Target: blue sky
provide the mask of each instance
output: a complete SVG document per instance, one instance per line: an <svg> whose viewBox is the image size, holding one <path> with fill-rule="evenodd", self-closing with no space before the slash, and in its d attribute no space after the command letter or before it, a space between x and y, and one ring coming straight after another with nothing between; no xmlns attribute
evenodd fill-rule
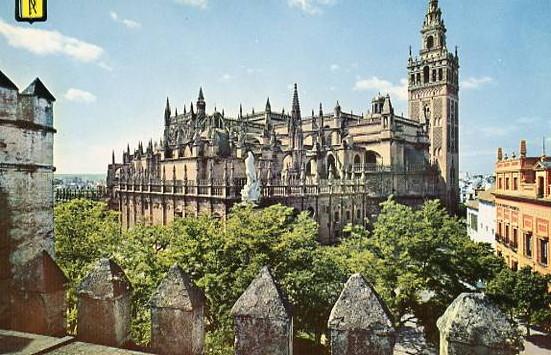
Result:
<svg viewBox="0 0 551 355"><path fill-rule="evenodd" d="M240 103L248 109L262 110L269 95L274 110L289 109L292 83L298 82L303 114L322 103L330 111L338 99L346 111L365 112L376 92L390 92L397 112L406 111L404 83L409 45L417 52L420 45L420 29L429 0L93 0L49 0L48 21L31 25L16 23L13 18L14 0L0 2L0 67L22 90L38 75L58 99L55 108L55 164L60 173L104 173L114 148L118 162L127 143L135 147L139 140L159 139L162 133L164 103L167 96L179 110L196 99L199 86L203 87L209 112L216 106L231 114L237 112ZM551 136L551 0L460 0L440 0L448 30L448 48L458 45L461 63L460 122L461 171L492 172L496 147L503 146L507 152L518 151L518 140L527 138L529 154L540 155L543 136Z"/></svg>

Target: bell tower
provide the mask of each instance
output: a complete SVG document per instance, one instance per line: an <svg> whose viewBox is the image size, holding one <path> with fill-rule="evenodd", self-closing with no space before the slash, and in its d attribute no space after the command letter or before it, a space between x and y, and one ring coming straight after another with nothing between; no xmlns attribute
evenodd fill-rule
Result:
<svg viewBox="0 0 551 355"><path fill-rule="evenodd" d="M439 187L442 200L450 212L456 212L459 201L459 104L459 60L456 47L455 53L448 51L446 41L446 29L440 8L437 0L429 0L428 8L421 31L421 47L418 57L413 57L410 49L408 68L409 117L424 124L428 133L430 141L430 156L432 163L438 167L441 173Z"/></svg>

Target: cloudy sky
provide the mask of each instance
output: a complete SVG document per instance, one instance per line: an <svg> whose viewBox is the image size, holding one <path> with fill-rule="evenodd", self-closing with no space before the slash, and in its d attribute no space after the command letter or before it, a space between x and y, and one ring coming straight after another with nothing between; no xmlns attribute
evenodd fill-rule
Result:
<svg viewBox="0 0 551 355"><path fill-rule="evenodd" d="M419 32L428 1L424 0L103 0L50 0L47 23L21 24L13 21L14 1L1 1L0 6L0 67L22 90L38 75L57 98L55 109L55 164L60 173L104 173L114 148L119 161L127 142L134 148L140 140L158 139L162 133L164 103L168 95L179 110L196 98L199 86L203 86L209 110L224 108L227 113L236 113L241 102L245 108L261 110L269 95L273 109L290 108L292 82L298 82L303 113L307 113L322 102L329 111L338 99L345 110L359 112L367 111L371 97L378 92L391 94L397 112L406 111L406 67L409 44L418 52L420 41ZM448 30L448 48L459 46L461 65L461 171L492 172L496 148L502 145L507 152L517 151L520 138L529 140L529 153L540 155L543 135L551 138L551 2L547 0L440 0Z"/></svg>

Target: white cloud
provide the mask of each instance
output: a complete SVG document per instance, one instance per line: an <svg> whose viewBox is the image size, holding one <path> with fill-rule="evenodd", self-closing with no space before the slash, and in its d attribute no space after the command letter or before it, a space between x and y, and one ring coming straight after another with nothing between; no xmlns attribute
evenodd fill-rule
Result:
<svg viewBox="0 0 551 355"><path fill-rule="evenodd" d="M467 78L467 79L460 82L460 87L467 90L470 89L477 89L483 86L492 82L493 82L493 78L492 78L488 76L484 76L484 77L477 78L473 77Z"/></svg>
<svg viewBox="0 0 551 355"><path fill-rule="evenodd" d="M12 25L0 20L0 35L4 36L10 46L23 49L38 55L47 55L60 54L65 55L82 62L97 62L104 53L104 49L98 46L72 37L66 36L57 31L46 30Z"/></svg>
<svg viewBox="0 0 551 355"><path fill-rule="evenodd" d="M394 98L399 100L406 101L408 98L408 90L407 88L408 84L407 79L401 79L399 84L394 84L391 82L374 76L369 79L360 79L356 81L354 88L355 91L377 91L383 94L389 93L393 99Z"/></svg>
<svg viewBox="0 0 551 355"><path fill-rule="evenodd" d="M141 28L142 24L136 21L124 18L120 18L116 12L112 11L110 13L110 17L111 17L113 21L123 24L125 26L130 29L136 29Z"/></svg>
<svg viewBox="0 0 551 355"><path fill-rule="evenodd" d="M113 69L110 65L103 61L102 61L98 63L99 66L104 69L108 71L113 71Z"/></svg>
<svg viewBox="0 0 551 355"><path fill-rule="evenodd" d="M333 4L337 0L288 0L288 5L292 8L297 8L309 15L318 15L323 12L322 7Z"/></svg>
<svg viewBox="0 0 551 355"><path fill-rule="evenodd" d="M330 66L330 70L334 72L338 71L340 68L341 67L337 64L333 64Z"/></svg>
<svg viewBox="0 0 551 355"><path fill-rule="evenodd" d="M230 81L233 77L233 76L227 73L226 73L221 76L220 80L226 82Z"/></svg>
<svg viewBox="0 0 551 355"><path fill-rule="evenodd" d="M72 88L71 88L65 93L64 97L69 101L77 102L82 103L92 103L96 101L96 96L89 92L83 90Z"/></svg>
<svg viewBox="0 0 551 355"><path fill-rule="evenodd" d="M190 6L199 8L204 9L206 8L208 4L208 0L173 0L177 3Z"/></svg>

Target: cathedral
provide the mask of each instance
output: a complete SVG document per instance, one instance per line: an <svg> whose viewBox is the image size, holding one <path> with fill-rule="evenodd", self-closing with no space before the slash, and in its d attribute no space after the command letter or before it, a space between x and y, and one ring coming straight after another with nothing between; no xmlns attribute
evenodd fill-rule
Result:
<svg viewBox="0 0 551 355"><path fill-rule="evenodd" d="M111 207L120 210L123 228L127 229L136 224L167 224L176 218L206 213L224 220L234 204L241 202L241 192L246 183L245 159L251 152L260 187L259 206L281 203L309 213L319 223L319 240L324 243L335 243L341 237L343 227L350 223L368 226L376 217L380 208L379 204L391 195L399 202L416 207L428 199L439 198L451 212L455 211L458 201L458 77L459 63L457 51L450 53L446 46L446 29L437 0L430 0L421 32L422 42L419 56L410 55L408 63L409 79L409 118L395 114L390 95L379 95L372 99L367 114L360 115L345 111L338 103L329 110L321 106L307 115L301 110L298 87L295 83L290 111L273 112L268 98L263 111L244 113L241 107L237 116L232 117L216 110L209 112L203 92L200 88L196 103L180 112L172 108L168 99L164 112L164 131L160 141L138 144L136 149L127 148L120 163L115 162L115 153L108 167L107 182Z"/></svg>

